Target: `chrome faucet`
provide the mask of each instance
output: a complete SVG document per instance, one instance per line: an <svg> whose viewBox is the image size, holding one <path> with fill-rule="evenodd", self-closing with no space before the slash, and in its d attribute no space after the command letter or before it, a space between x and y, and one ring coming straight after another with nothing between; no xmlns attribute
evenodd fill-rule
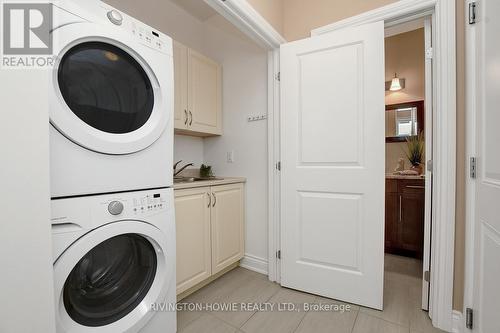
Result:
<svg viewBox="0 0 500 333"><path fill-rule="evenodd" d="M193 165L195 164L191 163L185 165L181 168L178 170L177 171L177 166L183 161L181 160L177 162L176 162L173 167L174 175L173 173L174 177L178 175L188 167Z"/></svg>

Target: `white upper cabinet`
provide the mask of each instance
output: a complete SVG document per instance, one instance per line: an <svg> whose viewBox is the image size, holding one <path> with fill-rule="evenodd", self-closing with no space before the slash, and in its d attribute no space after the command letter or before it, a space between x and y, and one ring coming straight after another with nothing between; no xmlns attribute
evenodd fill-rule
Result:
<svg viewBox="0 0 500 333"><path fill-rule="evenodd" d="M177 134L182 134L198 136L222 135L222 109L221 105L222 87L222 69L220 65L207 57L177 42L174 42L175 112L175 128Z"/></svg>

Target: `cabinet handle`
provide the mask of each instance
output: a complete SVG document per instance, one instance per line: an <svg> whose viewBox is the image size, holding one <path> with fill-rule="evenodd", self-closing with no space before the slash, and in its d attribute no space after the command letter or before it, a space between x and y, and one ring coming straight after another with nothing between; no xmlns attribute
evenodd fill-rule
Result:
<svg viewBox="0 0 500 333"><path fill-rule="evenodd" d="M210 193L207 192L206 194L207 194L209 201L208 206L206 207L210 208L212 200L211 201L211 197Z"/></svg>
<svg viewBox="0 0 500 333"><path fill-rule="evenodd" d="M189 111L190 118L189 125L190 127L192 124L193 120L193 116L191 111Z"/></svg>
<svg viewBox="0 0 500 333"><path fill-rule="evenodd" d="M402 222L402 195L400 195L399 198L399 222Z"/></svg>
<svg viewBox="0 0 500 333"><path fill-rule="evenodd" d="M212 193L214 200L213 205L212 203L212 207L216 207L215 206L217 202L217 199L215 193Z"/></svg>
<svg viewBox="0 0 500 333"><path fill-rule="evenodd" d="M425 186L407 185L409 186L406 186L406 188L417 189L425 189Z"/></svg>
<svg viewBox="0 0 500 333"><path fill-rule="evenodd" d="M184 124L187 125L188 123L188 119L189 119L187 110L186 109L184 110L185 114L185 120Z"/></svg>

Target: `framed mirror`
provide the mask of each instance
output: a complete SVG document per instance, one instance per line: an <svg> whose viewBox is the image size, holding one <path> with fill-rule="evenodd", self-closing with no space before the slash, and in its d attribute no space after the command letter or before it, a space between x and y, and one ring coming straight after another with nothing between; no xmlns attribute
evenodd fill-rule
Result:
<svg viewBox="0 0 500 333"><path fill-rule="evenodd" d="M408 137L417 135L424 130L424 101L418 101L414 102L410 102L390 105L386 105L386 143L395 142L405 142Z"/></svg>

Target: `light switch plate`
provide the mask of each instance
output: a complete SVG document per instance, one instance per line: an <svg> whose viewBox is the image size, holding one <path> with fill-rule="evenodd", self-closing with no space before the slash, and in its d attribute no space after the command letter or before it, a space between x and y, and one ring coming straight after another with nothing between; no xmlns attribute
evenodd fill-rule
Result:
<svg viewBox="0 0 500 333"><path fill-rule="evenodd" d="M227 163L234 163L234 150L227 152Z"/></svg>

